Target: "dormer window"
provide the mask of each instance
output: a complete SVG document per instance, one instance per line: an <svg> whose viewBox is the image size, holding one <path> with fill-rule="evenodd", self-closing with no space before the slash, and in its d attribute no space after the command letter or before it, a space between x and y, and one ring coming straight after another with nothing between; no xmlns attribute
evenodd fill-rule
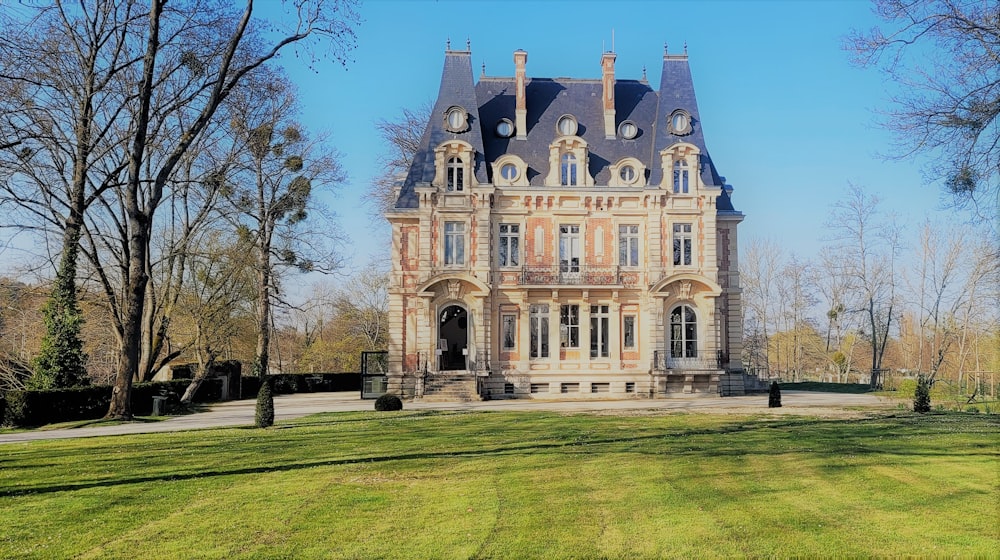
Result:
<svg viewBox="0 0 1000 560"><path fill-rule="evenodd" d="M464 163L459 157L453 157L448 160L447 167L447 191L464 191Z"/></svg>
<svg viewBox="0 0 1000 560"><path fill-rule="evenodd" d="M514 133L515 129L514 125L510 120L505 118L500 120L497 124L495 130L497 136L501 138L510 138Z"/></svg>
<svg viewBox="0 0 1000 560"><path fill-rule="evenodd" d="M621 138L628 140L634 139L638 133L638 128L636 124L630 120L626 120L621 123L618 130Z"/></svg>
<svg viewBox="0 0 1000 560"><path fill-rule="evenodd" d="M468 115L464 108L457 106L451 106L445 113L445 128L450 132L458 133L467 130L468 126Z"/></svg>
<svg viewBox="0 0 1000 560"><path fill-rule="evenodd" d="M587 142L578 136L561 136L549 145L549 164L548 173L544 180L544 185L549 187L564 186L578 186L589 187L594 186L594 181L588 172L588 165L589 159Z"/></svg>
<svg viewBox="0 0 1000 560"><path fill-rule="evenodd" d="M578 185L578 164L576 156L571 153L565 153L561 155L560 163L560 185L565 186L574 186Z"/></svg>
<svg viewBox="0 0 1000 560"><path fill-rule="evenodd" d="M683 159L679 159L674 162L673 179L673 192L679 194L685 194L689 193L689 171L687 161Z"/></svg>
<svg viewBox="0 0 1000 560"><path fill-rule="evenodd" d="M477 185L475 170L476 154L471 145L466 142L457 139L444 142L434 150L434 166L435 174L431 184L442 192L466 192Z"/></svg>
<svg viewBox="0 0 1000 560"><path fill-rule="evenodd" d="M622 182L629 185L633 184L637 180L637 175L636 171L634 167L630 165L625 165L620 168L619 174Z"/></svg>
<svg viewBox="0 0 1000 560"><path fill-rule="evenodd" d="M682 109L677 109L669 116L668 123L669 131L676 135L685 135L691 132L691 117L689 113Z"/></svg>
<svg viewBox="0 0 1000 560"><path fill-rule="evenodd" d="M571 136L576 134L578 129L578 124L576 118L571 115L562 115L557 122L557 132L562 136Z"/></svg>

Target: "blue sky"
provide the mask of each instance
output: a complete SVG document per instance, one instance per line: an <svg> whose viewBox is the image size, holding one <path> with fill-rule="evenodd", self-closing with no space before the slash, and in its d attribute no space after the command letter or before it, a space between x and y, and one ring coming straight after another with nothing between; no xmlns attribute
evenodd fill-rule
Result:
<svg viewBox="0 0 1000 560"><path fill-rule="evenodd" d="M329 65L314 73L286 60L300 89L307 124L331 131L350 178L328 202L351 237L349 257L359 267L384 245L384 237L371 229L388 229L383 222L373 224L361 206L361 196L378 169L377 156L384 150L374 125L379 118L396 118L403 108L415 108L436 97L447 38L459 49L470 39L476 77L483 62L488 75L513 76L512 52L518 48L528 51L528 76L599 78L601 51L611 48L613 33L617 77L640 78L645 65L653 89L658 87L664 41L675 54L687 46L708 148L719 170L735 188L734 205L747 216L740 233L744 244L753 237L771 237L802 258L813 257L827 235L824 226L831 203L843 197L850 182L866 187L908 222L943 217L938 187L923 184L918 163L886 161L879 155L890 150L891 136L876 125L876 110L887 106L890 89L877 71L852 68L840 43L851 28L868 28L876 24L868 2L779 1L637 2L555 1L551 2L373 1L362 5L358 45L346 70Z"/></svg>

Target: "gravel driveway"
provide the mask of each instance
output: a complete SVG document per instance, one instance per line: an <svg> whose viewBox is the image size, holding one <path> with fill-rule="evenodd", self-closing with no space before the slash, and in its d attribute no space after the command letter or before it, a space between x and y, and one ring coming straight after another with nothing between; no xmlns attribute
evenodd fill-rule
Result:
<svg viewBox="0 0 1000 560"><path fill-rule="evenodd" d="M783 408L767 409L767 394L738 397L682 397L659 399L599 400L500 400L459 403L436 403L408 402L404 404L404 410L460 410L596 412L639 414L652 414L684 411L723 414L789 414L828 417L856 417L869 415L872 411L894 409L897 401L871 395L792 391L782 391ZM160 422L142 422L71 429L38 430L0 434L0 444L53 439L164 432L221 427L248 426L254 423L255 401L251 399L213 404L207 411L168 419ZM360 400L358 391L330 393L306 393L276 396L275 401L275 422L322 412L365 411L374 409L372 400Z"/></svg>

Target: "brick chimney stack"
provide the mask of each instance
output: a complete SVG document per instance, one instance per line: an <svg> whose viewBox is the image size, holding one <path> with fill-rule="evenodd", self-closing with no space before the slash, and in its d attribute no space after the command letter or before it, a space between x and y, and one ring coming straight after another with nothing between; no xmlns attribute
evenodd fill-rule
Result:
<svg viewBox="0 0 1000 560"><path fill-rule="evenodd" d="M521 139L526 139L527 130L526 121L526 70L527 52L520 49L514 52L516 91L515 118L515 124L516 138Z"/></svg>
<svg viewBox="0 0 1000 560"><path fill-rule="evenodd" d="M615 117L616 113L615 108L614 91L615 85L614 64L617 56L612 52L605 52L602 56L601 63L602 67L603 101L604 124L606 140L616 138Z"/></svg>

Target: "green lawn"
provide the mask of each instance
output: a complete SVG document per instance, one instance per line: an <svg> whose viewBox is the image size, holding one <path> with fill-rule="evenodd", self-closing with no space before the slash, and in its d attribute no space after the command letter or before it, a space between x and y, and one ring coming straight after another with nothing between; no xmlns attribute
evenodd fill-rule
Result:
<svg viewBox="0 0 1000 560"><path fill-rule="evenodd" d="M345 413L309 417L268 430L230 429L0 445L0 558L633 558L746 556L995 556L1000 549L997 520L1000 484L1000 417L956 413L846 420L679 414L563 415L552 413L459 413L402 411L397 413Z"/></svg>

